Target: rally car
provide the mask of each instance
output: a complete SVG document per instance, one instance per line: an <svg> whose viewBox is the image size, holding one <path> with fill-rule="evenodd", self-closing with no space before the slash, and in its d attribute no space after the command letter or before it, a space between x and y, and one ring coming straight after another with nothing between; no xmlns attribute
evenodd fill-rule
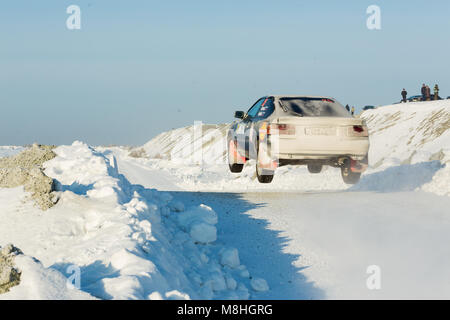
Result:
<svg viewBox="0 0 450 320"><path fill-rule="evenodd" d="M339 103L334 98L311 96L283 96L271 95L259 98L247 112L236 111L235 116L238 120L231 125L227 135L228 148L227 153L228 162L231 172L236 173L241 172L246 161L250 159L256 160L256 175L259 182L264 183L270 183L273 179L276 168L285 165L306 165L310 173L320 173L325 165L340 168L343 181L348 184L354 184L358 182L362 173L366 170L368 163L369 137L368 129L363 119L355 118Z"/></svg>

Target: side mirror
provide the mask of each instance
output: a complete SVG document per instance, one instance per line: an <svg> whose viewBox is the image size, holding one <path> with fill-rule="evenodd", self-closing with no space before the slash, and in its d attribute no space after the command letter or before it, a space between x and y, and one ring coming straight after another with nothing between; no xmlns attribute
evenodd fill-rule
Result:
<svg viewBox="0 0 450 320"><path fill-rule="evenodd" d="M245 116L245 112L241 111L236 111L234 117L239 119L243 119Z"/></svg>

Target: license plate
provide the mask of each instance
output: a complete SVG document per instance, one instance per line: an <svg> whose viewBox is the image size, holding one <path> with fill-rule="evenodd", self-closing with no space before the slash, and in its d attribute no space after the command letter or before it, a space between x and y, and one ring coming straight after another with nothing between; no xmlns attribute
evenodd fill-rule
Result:
<svg viewBox="0 0 450 320"><path fill-rule="evenodd" d="M305 128L305 134L308 135L327 136L331 136L336 135L336 128L328 128L318 127L316 128Z"/></svg>

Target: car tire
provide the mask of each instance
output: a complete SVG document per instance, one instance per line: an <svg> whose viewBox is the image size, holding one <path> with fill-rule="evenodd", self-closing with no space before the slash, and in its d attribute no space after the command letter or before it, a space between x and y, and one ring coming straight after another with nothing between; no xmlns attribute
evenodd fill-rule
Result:
<svg viewBox="0 0 450 320"><path fill-rule="evenodd" d="M360 181L361 173L359 172L353 172L347 167L342 167L341 169L341 173L344 183L349 184L356 184Z"/></svg>
<svg viewBox="0 0 450 320"><path fill-rule="evenodd" d="M244 165L242 164L229 164L229 168L232 173L238 173L242 172L243 168Z"/></svg>
<svg viewBox="0 0 450 320"><path fill-rule="evenodd" d="M307 167L309 172L313 174L317 174L321 172L323 167L323 165L319 164L308 164Z"/></svg>
<svg viewBox="0 0 450 320"><path fill-rule="evenodd" d="M259 162L260 164L260 154L259 149L260 151L259 144L258 142L257 156L256 165L256 174L257 178L260 183L271 183L273 179L274 175L274 171L272 170L265 169L260 167Z"/></svg>
<svg viewBox="0 0 450 320"><path fill-rule="evenodd" d="M236 158L235 154L231 154L234 152L238 152L236 150L236 141L230 139L228 145L227 155L229 168L232 173L238 173L242 172L244 165L245 164L240 164L235 162L235 158Z"/></svg>

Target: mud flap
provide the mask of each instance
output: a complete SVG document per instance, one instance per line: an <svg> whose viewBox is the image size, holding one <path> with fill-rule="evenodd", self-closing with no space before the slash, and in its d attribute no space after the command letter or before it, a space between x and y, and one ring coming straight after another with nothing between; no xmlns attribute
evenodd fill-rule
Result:
<svg viewBox="0 0 450 320"><path fill-rule="evenodd" d="M232 164L245 164L246 162L246 158L241 156L238 151L236 146L236 142L232 140L230 140L229 143L229 156Z"/></svg>
<svg viewBox="0 0 450 320"><path fill-rule="evenodd" d="M268 147L266 143L260 143L258 150L258 166L262 169L273 171L274 171L278 168L279 164L279 162L275 159L274 159L270 156L268 151Z"/></svg>
<svg viewBox="0 0 450 320"><path fill-rule="evenodd" d="M368 161L366 160L367 158L365 160L359 161L351 159L350 160L350 170L351 172L360 173L365 172L368 166Z"/></svg>

